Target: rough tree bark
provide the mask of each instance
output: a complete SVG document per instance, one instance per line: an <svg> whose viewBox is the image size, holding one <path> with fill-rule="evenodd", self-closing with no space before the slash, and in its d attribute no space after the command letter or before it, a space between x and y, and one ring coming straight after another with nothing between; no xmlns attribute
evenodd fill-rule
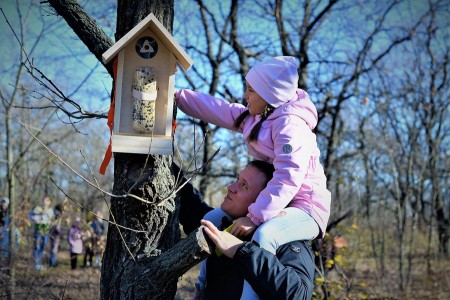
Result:
<svg viewBox="0 0 450 300"><path fill-rule="evenodd" d="M186 238L180 241L180 234L178 218L179 202L175 194L161 205L159 203L170 194L175 184L175 178L171 172L172 156L155 155L151 156L131 154L114 154L114 182L113 193L119 195L129 192L151 202L151 205L132 198L111 198L111 210L114 221L123 226L146 232L141 232L119 229L113 225L109 226L106 249L104 254L101 275L101 299L173 299L176 293L178 277L207 256L210 250L201 230L195 231ZM72 29L98 59L112 44L103 32L75 0L49 0L50 5L63 17ZM171 33L172 29L174 2L165 0L149 1L139 1L119 0L117 11L117 30L114 38L118 40L150 13L154 14ZM110 66L106 66L110 73Z"/></svg>

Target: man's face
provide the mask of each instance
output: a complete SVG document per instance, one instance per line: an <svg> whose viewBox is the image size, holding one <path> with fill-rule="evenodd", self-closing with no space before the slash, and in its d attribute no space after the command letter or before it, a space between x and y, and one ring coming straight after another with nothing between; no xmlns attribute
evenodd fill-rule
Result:
<svg viewBox="0 0 450 300"><path fill-rule="evenodd" d="M266 178L264 174L256 168L252 166L248 166L239 173L238 177L234 183L230 184L227 188L228 191L221 205L222 210L229 214L232 218L237 218L246 216L248 212L248 206L254 202L259 194L264 188Z"/></svg>

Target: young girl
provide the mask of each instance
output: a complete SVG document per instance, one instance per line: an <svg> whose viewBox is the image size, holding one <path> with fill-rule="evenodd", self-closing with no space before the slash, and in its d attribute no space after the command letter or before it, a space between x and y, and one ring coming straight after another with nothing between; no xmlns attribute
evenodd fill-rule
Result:
<svg viewBox="0 0 450 300"><path fill-rule="evenodd" d="M274 253L279 246L291 241L311 239L324 236L330 212L331 195L326 186L326 179L323 168L319 160L320 152L317 145L316 137L312 130L317 124L317 111L306 92L297 88L298 80L297 65L295 57L283 56L269 59L254 66L246 75L246 90L244 97L248 104L247 108L240 104L233 104L208 95L186 90L179 90L175 96L179 108L188 115L219 126L242 133L249 152L256 159L263 160L274 164L275 169L274 176L253 204L249 206L247 217L236 220L230 233L238 236L249 235L259 226L253 236L253 240L259 243L260 247ZM205 219L214 220L221 214L220 210L215 210L205 216Z"/></svg>
<svg viewBox="0 0 450 300"><path fill-rule="evenodd" d="M81 219L80 217L76 217L72 223L72 224L68 232L67 238L69 243L70 251L71 269L73 270L77 268L77 264L78 256L79 254L83 253L83 233L80 228L81 224Z"/></svg>

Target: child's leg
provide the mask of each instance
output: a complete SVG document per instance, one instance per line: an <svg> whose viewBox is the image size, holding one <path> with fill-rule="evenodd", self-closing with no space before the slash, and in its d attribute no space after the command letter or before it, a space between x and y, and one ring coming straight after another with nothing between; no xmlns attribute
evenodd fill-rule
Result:
<svg viewBox="0 0 450 300"><path fill-rule="evenodd" d="M71 268L72 270L76 269L77 265L77 254L76 254L72 252L70 254Z"/></svg>
<svg viewBox="0 0 450 300"><path fill-rule="evenodd" d="M200 262L199 274L197 279L196 288L200 291L204 289L206 284L206 267L207 259L205 259Z"/></svg>
<svg viewBox="0 0 450 300"><path fill-rule="evenodd" d="M312 217L302 210L294 207L288 207L283 210L280 216L275 217L260 226L255 232L252 239L257 242L263 248L275 254L277 249L279 246L292 241L301 240L311 240L317 237L319 233L319 226Z"/></svg>
<svg viewBox="0 0 450 300"><path fill-rule="evenodd" d="M209 221L213 223L216 227L220 228L221 226L223 217L227 217L230 221L232 218L219 207L212 210L206 214L203 218L204 219ZM205 259L200 262L200 268L198 278L196 285L196 289L197 288L201 290L204 289L206 282L206 264L207 260Z"/></svg>
<svg viewBox="0 0 450 300"><path fill-rule="evenodd" d="M274 254L276 254L277 247L289 242L299 240L311 240L318 236L320 230L318 225L312 217L302 210L297 208L289 207L284 209L281 215L270 220L260 226L255 232L252 238L255 241L259 244L261 248L265 249ZM260 299L254 291L251 286L247 281L244 281L243 291L241 299Z"/></svg>

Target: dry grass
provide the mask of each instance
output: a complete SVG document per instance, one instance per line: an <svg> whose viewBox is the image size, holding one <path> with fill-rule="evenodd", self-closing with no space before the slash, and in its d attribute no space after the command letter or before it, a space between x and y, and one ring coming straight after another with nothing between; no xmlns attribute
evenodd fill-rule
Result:
<svg viewBox="0 0 450 300"><path fill-rule="evenodd" d="M179 279L178 284L178 288L175 300L187 300L192 298L192 294L194 290L194 285L196 281L199 269L199 265L197 265L190 270L180 278Z"/></svg>
<svg viewBox="0 0 450 300"><path fill-rule="evenodd" d="M343 252L344 261L338 268L331 271L327 277L327 287L333 299L450 299L450 261L442 257L434 257L428 260L425 255L414 255L410 278L404 278L405 286L404 292L399 290L399 270L398 258L394 256L387 256L385 263L385 272L380 272L379 261L364 254L366 250L360 243L358 248L350 243L350 247ZM16 265L17 288L14 296L14 300L27 299L99 299L99 291L100 270L96 268L80 268L76 270L70 270L69 255L68 250L63 250L58 254L59 265L55 268L49 268L45 271L35 271L30 251L22 254ZM191 299L194 284L198 271L198 266L196 266L179 279L176 300ZM0 299L5 298L7 279L3 268L0 273ZM83 258L79 256L79 266ZM319 297L322 290L317 289ZM339 275L338 270L346 276ZM431 269L426 268L429 262Z"/></svg>
<svg viewBox="0 0 450 300"><path fill-rule="evenodd" d="M43 299L85 300L94 299L99 299L100 289L100 268L81 268L83 258L81 254L78 258L78 263L79 267L75 270L71 270L70 263L69 252L65 250L58 253L58 266L54 268L47 267L45 271L36 271L34 268L34 263L31 257L23 254L17 259L16 268L16 288L13 299L15 300L28 299L38 300ZM178 284L178 290L175 299L178 300L191 299L194 283L197 276L198 269L197 265L180 278ZM5 267L0 269L0 299L6 299L6 294L8 282L8 278Z"/></svg>
<svg viewBox="0 0 450 300"><path fill-rule="evenodd" d="M405 282L403 292L399 289L398 260L394 259L390 259L387 264L384 273L380 273L377 269L376 264L374 259L360 259L356 261L356 268L352 270L345 270L348 284L342 284L340 289L331 289L336 299L410 299L415 300L430 299L450 299L450 262L445 258L433 260L431 270L427 272L427 269L425 257L416 258L411 274L410 278L404 278ZM331 283L341 282L345 282L337 272L330 272L328 279ZM348 294L346 291L348 286Z"/></svg>
<svg viewBox="0 0 450 300"><path fill-rule="evenodd" d="M75 270L71 270L70 265L69 253L66 251L60 251L58 258L59 265L55 268L46 267L47 269L43 271L36 271L34 268L34 263L30 255L29 257L22 255L17 259L16 268L16 288L13 299L99 299L99 288L100 270L97 268L79 268ZM5 297L7 281L9 279L5 275L3 268L0 277L0 287L1 285L0 299ZM78 264L82 265L82 257L79 255Z"/></svg>
<svg viewBox="0 0 450 300"><path fill-rule="evenodd" d="M407 228L402 238L403 242L402 256L401 261L399 256L400 250L400 239L393 226L387 229L384 242L381 236L372 236L370 230L356 227L349 226L345 228L338 229L348 242L348 247L337 250L340 257L337 267L328 274L327 279L328 287L335 299L436 299L450 299L450 260L443 255L438 255L436 238L432 237L430 245L427 233Z"/></svg>

